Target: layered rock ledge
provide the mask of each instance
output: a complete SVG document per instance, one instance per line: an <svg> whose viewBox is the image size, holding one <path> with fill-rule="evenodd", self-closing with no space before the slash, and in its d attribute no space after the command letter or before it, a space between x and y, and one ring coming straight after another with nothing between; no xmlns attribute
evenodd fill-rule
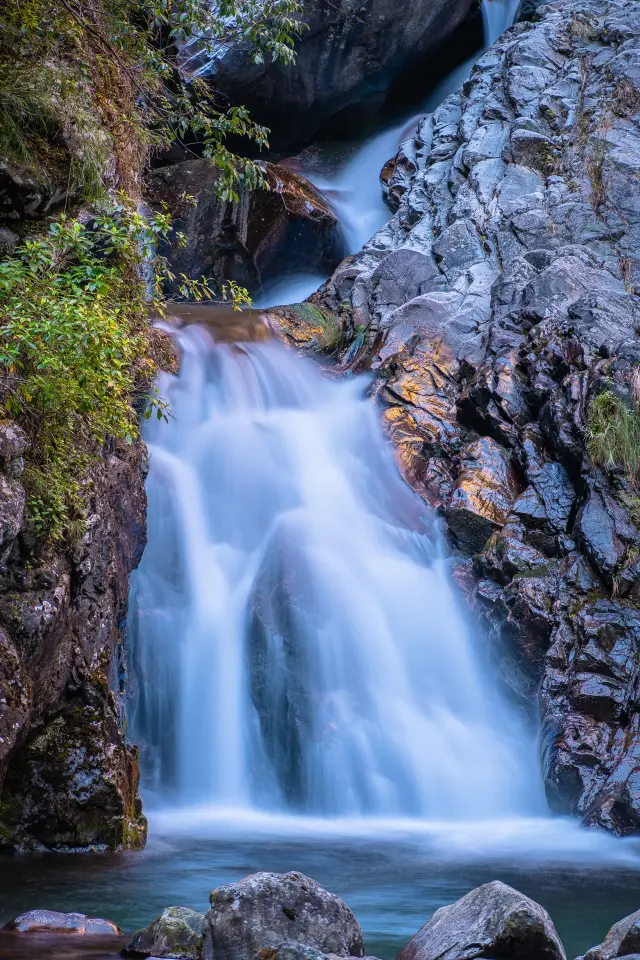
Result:
<svg viewBox="0 0 640 960"><path fill-rule="evenodd" d="M640 349L640 8L623 0L561 0L541 7L533 22L516 25L478 63L462 89L421 122L415 137L401 147L388 186L397 213L357 256L346 259L314 301L316 308L339 317L344 331L342 365L351 369L372 368L385 422L409 483L443 515L459 558L457 575L497 646L504 683L541 722L544 777L551 808L623 835L640 831L640 562L639 499L634 471L590 456L589 431L594 399L607 393L628 417L637 417Z"/></svg>

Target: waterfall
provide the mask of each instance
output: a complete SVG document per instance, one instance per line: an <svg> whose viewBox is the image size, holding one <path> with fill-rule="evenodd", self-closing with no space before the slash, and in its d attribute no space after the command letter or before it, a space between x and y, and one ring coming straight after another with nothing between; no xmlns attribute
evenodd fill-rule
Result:
<svg viewBox="0 0 640 960"><path fill-rule="evenodd" d="M513 24L522 0L482 0L482 12L484 27L485 42L487 46L491 46Z"/></svg>
<svg viewBox="0 0 640 960"><path fill-rule="evenodd" d="M433 111L468 78L479 54L455 67L434 89L426 99L419 114L407 118L400 124L377 134L356 151L353 157L337 174L330 178L319 176L312 171L306 171L306 175L330 200L343 226L347 253L357 253L367 242L389 219L389 209L383 199L379 176L381 169L396 153L400 144L413 135L421 118L426 114ZM521 0L482 0L485 50L490 46L514 23ZM309 286L307 295L314 291Z"/></svg>
<svg viewBox="0 0 640 960"><path fill-rule="evenodd" d="M180 377L165 376L160 388L169 397L175 419L149 427L149 542L133 582L130 631L137 698L130 721L142 746L143 765L165 801L335 816L481 817L533 809L537 777L532 745L494 686L489 666L451 588L433 514L402 481L362 378L335 381L279 343L216 344L206 329L194 325L177 334L183 358Z"/></svg>

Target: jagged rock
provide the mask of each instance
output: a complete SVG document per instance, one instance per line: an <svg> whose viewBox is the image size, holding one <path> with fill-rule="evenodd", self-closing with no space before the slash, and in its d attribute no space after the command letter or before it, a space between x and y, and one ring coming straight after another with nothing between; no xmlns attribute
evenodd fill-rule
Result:
<svg viewBox="0 0 640 960"><path fill-rule="evenodd" d="M629 958L640 955L640 910L621 920L612 927L601 944L588 950L584 957L578 960L614 960L619 957L625 957Z"/></svg>
<svg viewBox="0 0 640 960"><path fill-rule="evenodd" d="M220 284L231 279L254 291L260 287L263 277L270 277L288 271L293 255L299 269L322 272L334 268L342 253L342 242L336 217L321 194L301 176L280 166L268 163L263 166L269 190L240 188L240 203L221 200L215 192L219 176L216 166L204 160L197 159L162 168L152 174L148 182L149 201L155 205L167 204L173 216L173 229L186 235L186 243L183 247L168 242L162 250L169 258L175 272L195 279L208 278ZM168 292L179 299L179 283L175 283Z"/></svg>
<svg viewBox="0 0 640 960"><path fill-rule="evenodd" d="M356 919L345 904L309 878L299 873L280 874L258 873L238 882L217 888L210 896L211 908L206 916L205 960L252 960L257 951L266 948L276 948L283 943L299 943L314 950L343 957L364 957L365 953L362 932Z"/></svg>
<svg viewBox="0 0 640 960"><path fill-rule="evenodd" d="M350 124L378 111L384 102L387 87L400 68L434 53L462 22L471 9L471 0L421 0L397 17L397 4L390 0L342 0L329 4L314 0L305 6L304 16L309 29L303 29L297 42L295 63L283 65L268 60L257 65L243 49L222 50L215 60L203 61L191 46L185 53L188 69L198 68L200 75L210 76L217 94L228 95L230 102L246 104L255 118L272 129L271 142L281 149L308 142L336 115L342 129L348 130Z"/></svg>
<svg viewBox="0 0 640 960"><path fill-rule="evenodd" d="M78 913L61 913L56 911L40 910L34 910L19 916L5 925L3 929L22 934L63 934L105 936L119 936L122 932L114 922L98 918L94 918Z"/></svg>
<svg viewBox="0 0 640 960"><path fill-rule="evenodd" d="M496 528L504 525L519 491L517 477L502 448L492 439L485 437L472 443L461 453L459 478L446 511L447 523L458 543L473 553L481 551Z"/></svg>
<svg viewBox="0 0 640 960"><path fill-rule="evenodd" d="M205 916L192 909L184 907L167 907L159 918L146 928L136 933L122 951L125 957L160 958L174 958L174 960L201 960L204 947Z"/></svg>
<svg viewBox="0 0 640 960"><path fill-rule="evenodd" d="M398 960L471 960L482 957L507 957L511 960L564 960L565 952L550 917L541 906L502 882L493 881L475 889L454 904L440 908L399 953Z"/></svg>
<svg viewBox="0 0 640 960"><path fill-rule="evenodd" d="M637 832L640 827L637 796L640 777L639 719L635 691L640 678L640 613L607 599L584 605L572 618L570 628L562 624L556 628L541 691L542 733L548 799L553 809L573 811L590 824L598 824L622 835Z"/></svg>
<svg viewBox="0 0 640 960"><path fill-rule="evenodd" d="M393 162L388 191L397 183L394 216L362 250L343 265L313 300L342 323L344 363L361 332L370 350L357 352L359 369L371 367L386 429L397 448L404 476L425 499L444 514L454 544L474 560L480 582L466 592L497 646L503 679L543 721L542 757L548 795L553 808L617 833L640 832L640 757L637 747L640 704L634 697L640 565L634 494L621 464L592 464L589 454L589 409L594 396L611 389L632 408L640 354L640 112L640 17L625 0L567 0L539 6L534 19L507 32L477 63L468 81L420 124ZM396 281L392 296L379 296L376 278L391 274L393 264L419 263L425 268L406 289Z"/></svg>

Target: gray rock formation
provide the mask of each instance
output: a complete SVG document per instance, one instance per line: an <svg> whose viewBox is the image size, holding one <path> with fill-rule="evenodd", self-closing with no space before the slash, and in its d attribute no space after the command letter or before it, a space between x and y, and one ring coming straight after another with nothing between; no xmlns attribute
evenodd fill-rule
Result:
<svg viewBox="0 0 640 960"><path fill-rule="evenodd" d="M471 0L421 0L403 8L400 17L396 0L313 0L304 6L307 26L296 45L296 64L255 64L243 50L232 48L206 67L191 48L186 53L188 70L198 68L204 76L209 76L216 91L229 97L231 103L245 103L259 121L272 128L272 141L282 148L307 143L332 116L351 110L354 117L361 117L371 102L379 107L384 100L390 80L407 62L431 55L465 18L472 6Z"/></svg>
<svg viewBox="0 0 640 960"><path fill-rule="evenodd" d="M26 441L21 429L6 423L0 427L0 763L0 846L11 849L118 849L143 846L147 831L138 794L138 753L125 740L119 696L123 658L122 645L128 597L128 576L139 560L145 540L144 452L141 446L119 443L104 451L101 464L94 470L91 508L82 536L72 548L64 546L42 548L25 518L25 495L21 480Z"/></svg>
<svg viewBox="0 0 640 960"><path fill-rule="evenodd" d="M122 951L125 957L158 958L173 958L173 960L200 960L203 953L205 925L205 916L187 907L167 907L159 918L146 928L136 933Z"/></svg>
<svg viewBox="0 0 640 960"><path fill-rule="evenodd" d="M205 960L252 960L257 951L269 948L280 948L281 944L301 944L312 950L344 957L364 957L365 952L362 931L351 911L339 898L327 892L313 880L298 873L279 874L257 873L239 882L225 885L214 890L210 897L211 908L206 916Z"/></svg>
<svg viewBox="0 0 640 960"><path fill-rule="evenodd" d="M166 204L174 217L172 242L162 244L161 252L168 257L175 273L198 280L205 277L223 285L225 281L234 281L254 292L260 288L263 279L287 272L294 261L298 269L326 273L336 266L344 252L337 219L325 200L312 184L297 174L275 164L264 164L265 178L269 189L240 188L239 203L219 199L216 190L219 175L215 166L205 160L198 159L159 169L148 178L147 190L150 203L160 208ZM179 279L167 293L180 299ZM181 246L174 242L177 231L184 233L186 242Z"/></svg>
<svg viewBox="0 0 640 960"><path fill-rule="evenodd" d="M586 449L590 404L602 391L613 391L633 417L638 415L637 367L640 362L640 21L637 5L620 0L561 0L541 6L534 22L517 24L479 61L464 88L421 122L414 139L403 146L387 185L398 212L358 255L346 260L314 300L317 307L340 318L344 333L343 366L375 370L385 423L409 483L445 516L453 544L469 559L459 564L472 603L494 637L504 679L542 721L542 755L548 798L553 808L621 834L640 831L640 625L637 609L640 581L637 483L620 464L594 465Z"/></svg>
<svg viewBox="0 0 640 960"><path fill-rule="evenodd" d="M541 906L502 882L494 881L473 890L454 904L440 908L399 953L398 960L473 960L480 957L503 957L509 960L564 960L565 952L550 917Z"/></svg>

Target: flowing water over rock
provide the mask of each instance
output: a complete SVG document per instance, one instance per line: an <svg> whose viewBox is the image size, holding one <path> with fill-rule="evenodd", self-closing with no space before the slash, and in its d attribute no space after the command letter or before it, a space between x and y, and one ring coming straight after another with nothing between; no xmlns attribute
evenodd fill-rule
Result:
<svg viewBox="0 0 640 960"><path fill-rule="evenodd" d="M182 374L163 383L176 420L156 426L150 436L149 543L135 581L133 610L135 643L132 655L139 694L132 722L159 792L178 801L294 810L322 815L472 817L541 810L533 746L494 689L490 673L448 582L433 515L401 480L362 379L334 381L277 342L218 346L203 328L188 327L177 336L183 355Z"/></svg>
<svg viewBox="0 0 640 960"><path fill-rule="evenodd" d="M482 9L486 45L490 46L512 25L520 7L521 0L483 0Z"/></svg>

